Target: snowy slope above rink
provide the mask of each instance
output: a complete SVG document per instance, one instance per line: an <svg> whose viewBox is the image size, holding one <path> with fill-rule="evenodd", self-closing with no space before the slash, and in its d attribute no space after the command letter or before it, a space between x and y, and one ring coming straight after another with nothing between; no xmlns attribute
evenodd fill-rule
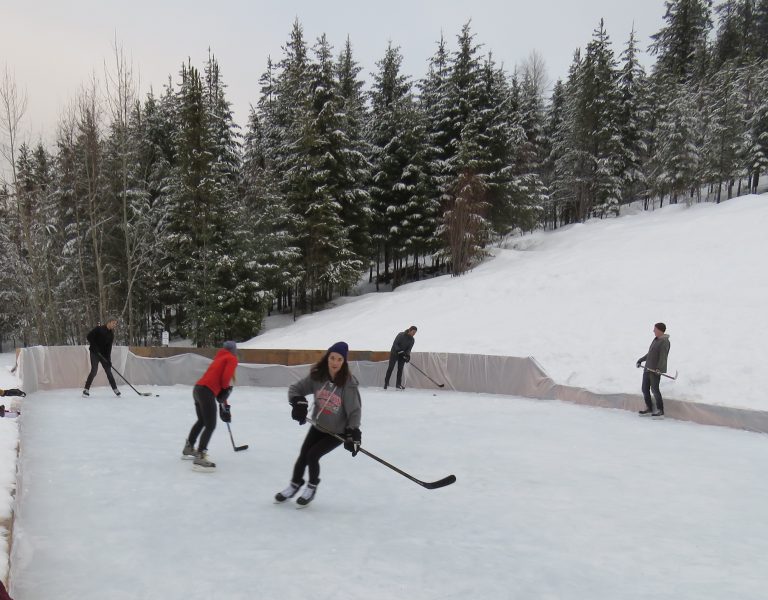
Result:
<svg viewBox="0 0 768 600"><path fill-rule="evenodd" d="M447 276L403 286L392 293L369 294L339 302L340 306L303 317L287 327L272 329L240 346L257 348L324 348L342 338L354 349L388 350L396 333L415 323L419 327L413 352L424 351L534 356L557 383L585 387L598 392L639 392L641 374L634 362L648 351L654 322L666 322L671 342L670 371L680 370L678 382L662 381L662 392L673 398L768 411L768 368L768 319L764 316L768 302L768 195L736 198L719 204L679 205L566 227L554 232L540 232L511 240L511 248L494 250L494 256L465 276L453 278Z"/></svg>
<svg viewBox="0 0 768 600"><path fill-rule="evenodd" d="M235 443L250 443L248 451L233 453L226 429L219 424L209 450L218 472L197 474L179 455L194 414L190 387L158 388L161 398L115 397L102 387L92 399L79 399L79 390L37 393L24 414L22 507L14 543L12 595L21 600L76 598L80 600L209 600L341 598L375 600L550 598L574 600L763 600L768 586L768 522L765 518L767 444L763 435L672 421L651 421L627 412L497 396L422 391L388 392L363 388L363 446L423 480L455 473L458 482L440 490L427 491L365 456L338 449L323 459L319 494L308 508L296 511L295 504L273 505L273 494L284 487L306 429L291 421L285 389L237 388L231 398Z"/></svg>

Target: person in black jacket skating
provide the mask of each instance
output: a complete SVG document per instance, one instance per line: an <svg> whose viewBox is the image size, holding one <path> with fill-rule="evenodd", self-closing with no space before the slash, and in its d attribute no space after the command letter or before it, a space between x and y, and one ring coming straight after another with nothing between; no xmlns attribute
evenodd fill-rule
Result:
<svg viewBox="0 0 768 600"><path fill-rule="evenodd" d="M83 396L89 396L90 387L96 375L98 369L98 365L101 364L105 372L111 387L116 396L121 396L120 392L117 387L111 368L111 354L114 337L114 330L117 325L117 318L109 317L104 325L99 325L92 329L87 335L87 339L89 345L91 369L84 386L83 392Z"/></svg>
<svg viewBox="0 0 768 600"><path fill-rule="evenodd" d="M415 342L414 337L417 331L417 326L411 326L403 332L398 333L393 343L390 353L389 363L385 378L384 389L387 389L393 369L395 364L397 364L396 387L399 389L405 389L402 383L402 374L405 363L410 361L410 352Z"/></svg>

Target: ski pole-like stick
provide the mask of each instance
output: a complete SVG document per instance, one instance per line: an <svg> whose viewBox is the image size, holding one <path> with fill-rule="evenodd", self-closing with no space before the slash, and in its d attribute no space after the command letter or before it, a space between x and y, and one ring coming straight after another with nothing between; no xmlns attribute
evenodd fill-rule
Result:
<svg viewBox="0 0 768 600"><path fill-rule="evenodd" d="M409 474L372 453L360 446L357 450L391 469L412 481L427 489L435 489L447 486L457 481L455 475L450 475L439 480L431 482L426 482L418 479ZM334 437L343 442L345 441L343 437L324 428L311 419L306 420L321 431Z"/></svg>
<svg viewBox="0 0 768 600"><path fill-rule="evenodd" d="M96 350L96 353L110 368L114 372L123 379L124 382L140 396L151 396L154 395L150 392L140 392L112 365L111 361L109 361L105 358ZM159 397L159 395L154 393L155 397Z"/></svg>
<svg viewBox="0 0 768 600"><path fill-rule="evenodd" d="M230 424L228 421L226 424L228 429L233 449L236 452L246 450L248 449L249 445L247 444L239 446L236 446L233 437L231 430Z"/></svg>
<svg viewBox="0 0 768 600"><path fill-rule="evenodd" d="M433 383L439 387L439 388L443 388L445 384L439 383L437 382L433 379L426 373L417 366L411 362L407 363L409 364L413 367Z"/></svg>
<svg viewBox="0 0 768 600"><path fill-rule="evenodd" d="M639 365L639 368L643 368L645 370L673 380L676 380L678 376L678 372L677 369L674 376L672 376L665 373L664 373L657 369L651 369L641 365Z"/></svg>

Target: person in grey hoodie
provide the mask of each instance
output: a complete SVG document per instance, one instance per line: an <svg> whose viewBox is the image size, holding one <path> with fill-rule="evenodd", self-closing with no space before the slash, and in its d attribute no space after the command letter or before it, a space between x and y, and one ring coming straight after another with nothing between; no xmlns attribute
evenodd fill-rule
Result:
<svg viewBox="0 0 768 600"><path fill-rule="evenodd" d="M663 399L659 387L662 373L667 373L667 361L670 348L669 335L665 334L666 326L663 322L655 323L653 331L654 337L647 354L638 359L636 365L639 369L644 361L645 363L642 384L642 391L647 408L638 412L643 416L663 417L664 413ZM656 410L654 413L651 397L652 391L656 402Z"/></svg>
<svg viewBox="0 0 768 600"><path fill-rule="evenodd" d="M307 421L308 407L306 395L313 394L312 425L307 434L295 463L291 480L287 488L275 495L275 501L280 503L296 495L304 482L303 475L308 468L308 484L296 502L300 506L305 506L314 499L320 479L320 458L342 444L353 456L357 455L361 440L361 401L357 379L350 373L347 359L349 346L344 342L337 342L331 346L320 360L312 367L308 376L290 386L288 392L289 402L292 407L292 418L302 425ZM343 437L343 442L333 434Z"/></svg>

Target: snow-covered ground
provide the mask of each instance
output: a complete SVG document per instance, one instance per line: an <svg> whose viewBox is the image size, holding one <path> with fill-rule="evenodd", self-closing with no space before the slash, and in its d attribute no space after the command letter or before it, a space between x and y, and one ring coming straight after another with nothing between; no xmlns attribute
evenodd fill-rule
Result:
<svg viewBox="0 0 768 600"><path fill-rule="evenodd" d="M621 600L762 600L768 587L768 520L766 516L768 444L764 435L675 421L642 419L629 412L497 396L411 390L400 392L363 389L363 443L369 450L420 478L431 480L455 473L458 482L440 490L426 490L363 455L353 458L341 448L324 458L318 495L309 508L272 504L273 494L284 487L306 428L291 421L284 388L239 388L232 397L234 442L251 445L247 451L234 453L226 429L220 423L209 450L218 467L214 474L197 473L179 456L193 413L190 387L154 388L161 398L113 397L107 388L97 388L92 399L79 399L79 390L42 392L27 400L24 416L23 509L17 523L11 589L16 600L250 599L365 598L369 600L501 598Z"/></svg>
<svg viewBox="0 0 768 600"><path fill-rule="evenodd" d="M267 348L325 348L342 338L354 349L388 350L396 333L415 323L419 328L414 351L457 352L535 357L557 383L581 386L597 392L639 392L640 372L634 367L637 358L645 354L652 339L653 323L664 321L671 340L670 371L680 370L678 382L662 381L662 391L672 398L768 411L768 368L768 319L764 316L768 303L768 195L739 197L720 204L674 205L657 210L570 226L561 230L515 238L508 249L495 250L495 256L461 278L442 277L403 286L390 293L368 294L340 301L337 307L299 318L295 323L269 330L240 347Z"/></svg>

